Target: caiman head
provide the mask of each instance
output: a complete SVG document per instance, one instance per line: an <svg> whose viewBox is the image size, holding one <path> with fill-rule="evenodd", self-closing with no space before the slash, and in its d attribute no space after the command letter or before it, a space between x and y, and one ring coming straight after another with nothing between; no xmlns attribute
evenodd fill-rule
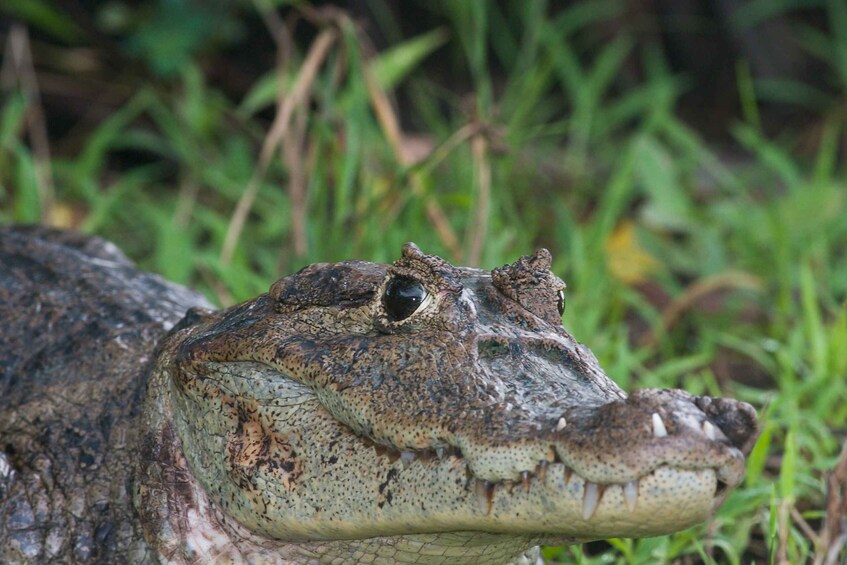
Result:
<svg viewBox="0 0 847 565"><path fill-rule="evenodd" d="M162 346L144 414L149 431L139 472L137 503L152 542L174 561L206 553L247 556L261 554L295 561L404 551L436 560L506 560L539 543L570 543L610 537L640 537L671 533L706 519L744 474L744 455L758 434L755 411L745 402L691 395L681 390L640 390L628 396L601 370L593 354L562 327L565 284L550 272L550 253L544 250L491 272L454 266L407 243L394 265L353 262L312 265L275 283L267 294L219 313L190 315Z"/></svg>

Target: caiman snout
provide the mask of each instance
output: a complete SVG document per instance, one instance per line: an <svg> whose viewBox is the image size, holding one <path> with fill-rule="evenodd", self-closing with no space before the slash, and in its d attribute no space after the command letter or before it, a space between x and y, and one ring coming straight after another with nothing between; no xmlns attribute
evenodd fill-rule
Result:
<svg viewBox="0 0 847 565"><path fill-rule="evenodd" d="M573 503L579 510L562 510L564 516L576 517L593 524L614 523L634 535L653 535L673 526L675 520L692 523L720 504L729 490L741 482L744 474L744 454L750 451L758 433L755 411L749 404L729 399L695 396L681 390L643 389L625 398L599 403L582 403L547 412L542 422L536 420L535 433L528 433L524 441L508 446L464 440L460 446L483 502L490 504L493 485L521 481L531 495L530 484L544 484L544 502L564 509ZM664 516L649 528L642 528L640 521L658 512ZM535 414L546 411L541 407L536 407Z"/></svg>
<svg viewBox="0 0 847 565"><path fill-rule="evenodd" d="M680 390L645 389L637 391L624 400L616 401L597 407L572 407L555 423L554 442L558 456L565 464L587 480L601 484L624 484L642 477L663 466L686 470L714 469L717 480L716 503L720 502L723 492L739 483L744 474L744 454L750 451L758 433L755 411L749 404L731 399L694 396Z"/></svg>
<svg viewBox="0 0 847 565"><path fill-rule="evenodd" d="M484 367L490 382L499 381L503 397L519 399L510 419L487 419L483 443L505 444L509 435L519 429L529 445L507 462L504 457L491 458L481 454L491 451L491 446L477 446L471 438L460 445L469 456L474 473L489 480L512 479L538 462L532 459L546 452L549 463L561 462L588 481L600 484L625 484L638 480L662 466L686 470L714 469L720 492L739 483L744 473L744 454L749 452L758 434L755 410L749 404L731 399L692 395L682 390L643 389L627 396L602 371L590 351L573 341L570 336L545 334L541 337L488 335L477 338L478 364Z"/></svg>
<svg viewBox="0 0 847 565"><path fill-rule="evenodd" d="M745 455L750 452L758 436L758 423L755 409L747 403L727 398L716 398L704 396L694 397L694 402L705 414L723 433L733 446L741 450Z"/></svg>

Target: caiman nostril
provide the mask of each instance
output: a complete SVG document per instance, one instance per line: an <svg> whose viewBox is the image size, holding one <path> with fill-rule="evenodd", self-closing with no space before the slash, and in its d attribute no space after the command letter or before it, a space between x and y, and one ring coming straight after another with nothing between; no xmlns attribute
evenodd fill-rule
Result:
<svg viewBox="0 0 847 565"><path fill-rule="evenodd" d="M731 399L702 396L695 399L695 403L727 438L731 444L746 454L750 451L758 436L759 430L755 409L747 403ZM704 433L708 433L704 428Z"/></svg>

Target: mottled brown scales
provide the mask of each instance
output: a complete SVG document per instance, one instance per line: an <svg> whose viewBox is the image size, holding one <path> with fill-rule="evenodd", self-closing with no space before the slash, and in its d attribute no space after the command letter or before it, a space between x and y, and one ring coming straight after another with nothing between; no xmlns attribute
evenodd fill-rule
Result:
<svg viewBox="0 0 847 565"><path fill-rule="evenodd" d="M546 249L490 272L454 266L407 243L393 266L354 261L314 264L273 284L267 294L220 312L207 311L202 298L137 270L112 246L100 240L57 231L0 229L0 470L0 563L82 562L111 563L173 562L364 563L377 562L534 563L538 543L569 543L609 537L648 536L674 531L705 519L743 476L743 456L756 437L755 413L747 404L674 391L642 390L627 396L602 370L589 350L576 342L561 324L565 284L550 271L552 259Z"/></svg>
<svg viewBox="0 0 847 565"><path fill-rule="evenodd" d="M297 480L302 475L301 464L296 453L285 437L267 430L260 421L252 418L249 415L240 420L237 429L228 436L226 447L226 459L228 466L228 474L242 489L253 490L259 488L254 479L258 472L267 475L290 491L296 488Z"/></svg>
<svg viewBox="0 0 847 565"><path fill-rule="evenodd" d="M0 563L81 562L140 562L152 560L153 551L145 542L137 515L132 506L132 486L129 472L137 460L140 437L137 422L145 393L145 376L152 362L155 345L190 306L207 305L200 296L137 270L114 246L99 239L39 228L13 229L0 228L0 458Z"/></svg>
<svg viewBox="0 0 847 565"><path fill-rule="evenodd" d="M559 310L559 295L567 288L563 281L551 273L552 256L548 250L542 249L532 256L523 256L515 263L492 270L491 274L493 287L505 296L511 299L535 316L543 319L549 323L555 324L559 322L562 314Z"/></svg>

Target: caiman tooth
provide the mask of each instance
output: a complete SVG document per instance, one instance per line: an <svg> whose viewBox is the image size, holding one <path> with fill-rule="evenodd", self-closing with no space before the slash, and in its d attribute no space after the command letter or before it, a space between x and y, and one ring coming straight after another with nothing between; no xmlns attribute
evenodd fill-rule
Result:
<svg viewBox="0 0 847 565"><path fill-rule="evenodd" d="M520 474L522 483L524 488L524 491L528 493L530 489L530 475L528 471L522 471Z"/></svg>
<svg viewBox="0 0 847 565"><path fill-rule="evenodd" d="M443 459L445 454L445 448L442 446L437 446L435 449L436 454L438 458L439 459Z"/></svg>
<svg viewBox="0 0 847 565"><path fill-rule="evenodd" d="M404 468L408 468L411 463L416 459L416 455L414 452L406 451L401 451L400 458L404 466Z"/></svg>
<svg viewBox="0 0 847 565"><path fill-rule="evenodd" d="M567 424L566 420L564 417L560 417L557 423L555 430L557 432L559 432L565 428Z"/></svg>
<svg viewBox="0 0 847 565"><path fill-rule="evenodd" d="M714 426L708 421L704 421L702 425L702 429L704 433L709 440L716 440L716 434Z"/></svg>
<svg viewBox="0 0 847 565"><path fill-rule="evenodd" d="M593 515L597 508L602 495L603 490L601 486L595 483L586 481L585 485L583 507L583 518L588 521Z"/></svg>
<svg viewBox="0 0 847 565"><path fill-rule="evenodd" d="M565 484L569 484L573 474L573 470L571 468L567 467L566 466L564 473L564 482Z"/></svg>
<svg viewBox="0 0 847 565"><path fill-rule="evenodd" d="M668 435L666 428L663 421L661 417L658 413L652 413L652 424L653 432L654 436L658 438L665 437Z"/></svg>
<svg viewBox="0 0 847 565"><path fill-rule="evenodd" d="M490 514L492 508L494 495L495 484L485 480L478 479L475 484L475 493L480 510L486 514Z"/></svg>
<svg viewBox="0 0 847 565"><path fill-rule="evenodd" d="M623 485L623 493L625 502L627 507L629 511L634 511L637 497L638 493L638 480L634 480L628 482Z"/></svg>
<svg viewBox="0 0 847 565"><path fill-rule="evenodd" d="M545 479L547 468L549 464L547 460L541 460L537 466L536 471L536 476L542 481Z"/></svg>

